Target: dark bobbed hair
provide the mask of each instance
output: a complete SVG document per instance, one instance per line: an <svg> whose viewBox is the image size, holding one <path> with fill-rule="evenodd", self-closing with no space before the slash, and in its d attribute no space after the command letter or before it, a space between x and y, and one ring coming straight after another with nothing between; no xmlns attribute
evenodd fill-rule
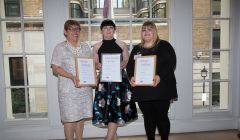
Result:
<svg viewBox="0 0 240 140"><path fill-rule="evenodd" d="M100 27L101 31L103 27L106 26L113 26L115 31L116 27L115 23L111 20L109 19L107 19L103 21L102 22Z"/></svg>

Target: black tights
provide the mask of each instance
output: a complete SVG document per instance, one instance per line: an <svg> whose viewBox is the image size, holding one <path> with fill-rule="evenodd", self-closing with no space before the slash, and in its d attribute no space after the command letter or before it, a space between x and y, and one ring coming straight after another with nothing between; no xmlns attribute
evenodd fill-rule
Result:
<svg viewBox="0 0 240 140"><path fill-rule="evenodd" d="M168 140L168 138L170 131L170 122L168 116L168 112L170 104L170 101L166 100L160 100L158 101L148 101L138 102L138 104L143 114L144 120L144 124L146 133L148 140L155 140L155 133L157 127L159 134L161 138L161 140Z"/></svg>

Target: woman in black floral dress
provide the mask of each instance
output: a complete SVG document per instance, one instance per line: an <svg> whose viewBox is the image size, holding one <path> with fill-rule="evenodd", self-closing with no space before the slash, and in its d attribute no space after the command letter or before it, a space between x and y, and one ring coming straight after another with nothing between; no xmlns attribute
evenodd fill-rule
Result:
<svg viewBox="0 0 240 140"><path fill-rule="evenodd" d="M105 140L112 140L118 138L116 133L118 126L122 126L132 121L137 119L137 112L136 108L135 103L130 101L131 97L130 87L129 83L125 69L129 57L127 45L123 41L117 40L113 37L116 29L114 22L111 20L104 20L101 24L101 31L103 36L103 40L94 45L93 52L94 59L96 63L97 69L99 69L101 74L101 53L121 54L122 58L121 64L122 72L122 82L99 82L96 89L94 102L93 107L93 125L100 127L107 127L108 131Z"/></svg>

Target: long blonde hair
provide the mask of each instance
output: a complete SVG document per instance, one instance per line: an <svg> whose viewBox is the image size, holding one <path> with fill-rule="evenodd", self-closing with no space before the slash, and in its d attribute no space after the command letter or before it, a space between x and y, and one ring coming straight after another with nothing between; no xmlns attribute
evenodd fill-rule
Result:
<svg viewBox="0 0 240 140"><path fill-rule="evenodd" d="M158 35L157 28L154 22L150 21L145 21L142 26L141 29L141 30L145 27L149 27L153 29L154 33L154 34L153 37L154 35L154 40L153 47L157 45L159 43L160 39ZM141 43L138 45L141 47L143 47L145 42L142 37L141 35Z"/></svg>

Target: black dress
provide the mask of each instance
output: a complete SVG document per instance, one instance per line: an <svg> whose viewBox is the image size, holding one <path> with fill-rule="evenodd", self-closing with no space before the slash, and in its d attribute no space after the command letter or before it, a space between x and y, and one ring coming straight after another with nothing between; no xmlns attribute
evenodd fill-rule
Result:
<svg viewBox="0 0 240 140"><path fill-rule="evenodd" d="M156 67L156 75L159 75L161 79L160 83L155 87L147 86L137 86L132 88L133 95L132 96L132 100L137 102L142 101L146 101L167 100L176 100L178 97L177 91L175 74L174 73L176 65L176 55L174 50L170 43L164 40L161 40L155 47L151 48L143 48L138 45L133 48L130 55L127 67L127 72L129 77L135 76L134 75L134 67L135 63L134 56L139 55L141 54L142 56L155 55L157 56Z"/></svg>
<svg viewBox="0 0 240 140"><path fill-rule="evenodd" d="M109 122L117 123L119 125L117 126L122 126L131 121L136 120L138 116L136 108L135 103L130 100L131 99L130 84L129 84L126 72L122 69L122 82L99 82L95 92L95 97L93 105L93 117L92 121L93 125L100 127L105 127L107 126ZM113 39L111 40L103 40L102 44L98 51L99 59L101 63L101 54L104 53L122 53L122 50L115 41L117 40Z"/></svg>

